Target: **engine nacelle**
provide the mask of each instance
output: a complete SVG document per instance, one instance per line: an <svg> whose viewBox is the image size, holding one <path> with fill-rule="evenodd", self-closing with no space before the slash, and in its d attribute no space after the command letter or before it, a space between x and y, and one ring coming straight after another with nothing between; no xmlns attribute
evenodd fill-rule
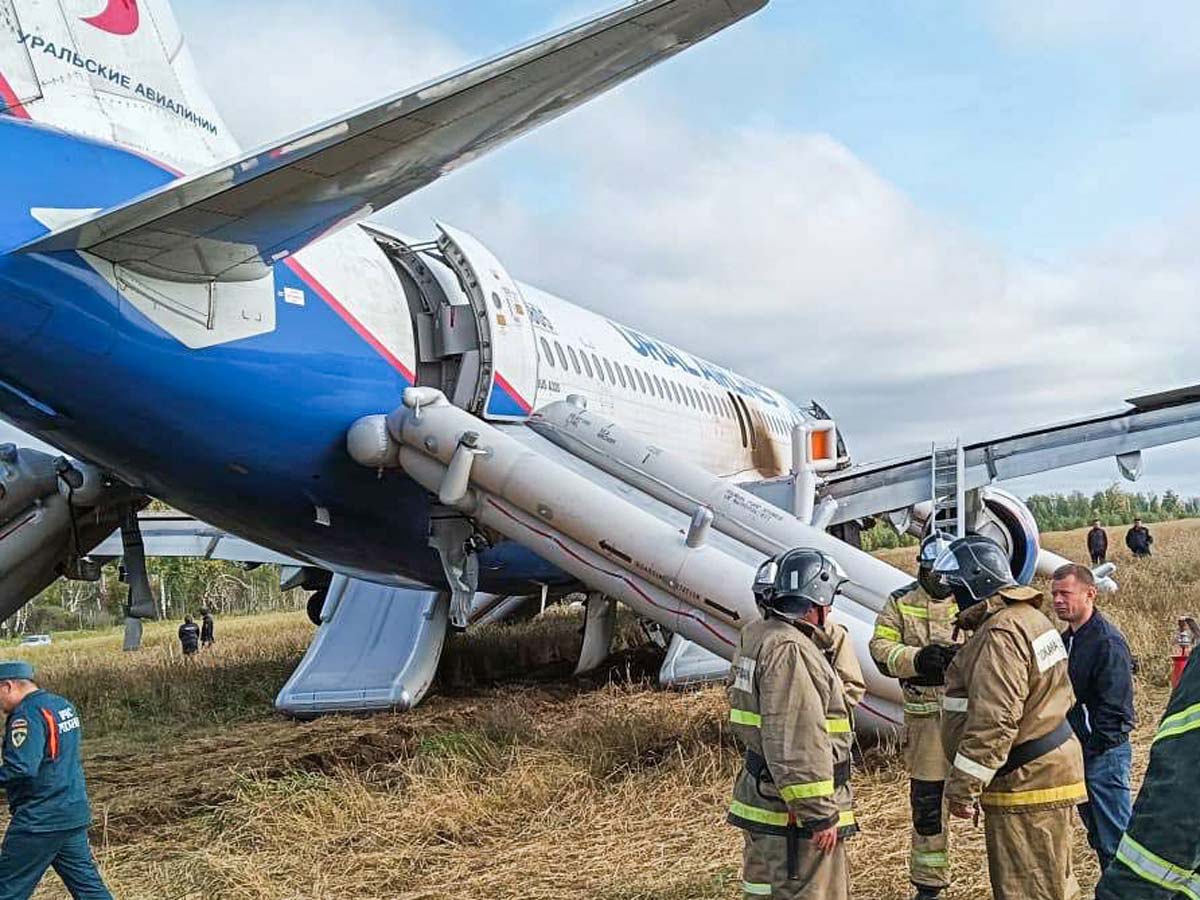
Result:
<svg viewBox="0 0 1200 900"><path fill-rule="evenodd" d="M1041 553L1039 530L1033 515L1023 501L1006 491L992 487L979 489L979 500L971 531L993 540L1009 554L1015 579L1022 584L1030 584L1037 573L1038 560Z"/></svg>

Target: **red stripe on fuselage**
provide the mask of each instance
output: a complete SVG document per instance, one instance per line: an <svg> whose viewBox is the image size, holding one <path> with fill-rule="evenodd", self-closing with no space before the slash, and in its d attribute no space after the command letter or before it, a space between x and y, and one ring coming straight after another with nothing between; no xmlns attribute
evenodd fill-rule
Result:
<svg viewBox="0 0 1200 900"><path fill-rule="evenodd" d="M415 377L412 372L316 279L293 255L285 260L285 264L349 325L361 337L368 343L391 365L412 384L415 384Z"/></svg>
<svg viewBox="0 0 1200 900"><path fill-rule="evenodd" d="M4 105L3 113L26 120L31 120L31 116L25 109L9 83L0 72L0 100Z"/></svg>
<svg viewBox="0 0 1200 900"><path fill-rule="evenodd" d="M526 414L531 413L532 407L510 383L497 371L494 376L495 383L509 395Z"/></svg>

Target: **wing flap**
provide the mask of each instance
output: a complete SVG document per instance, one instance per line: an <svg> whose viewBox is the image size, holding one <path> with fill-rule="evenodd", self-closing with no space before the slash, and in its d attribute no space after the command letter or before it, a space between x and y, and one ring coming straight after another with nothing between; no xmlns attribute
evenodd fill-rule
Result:
<svg viewBox="0 0 1200 900"><path fill-rule="evenodd" d="M768 0L641 0L440 80L313 129L208 172L178 182L25 245L21 252L82 250L145 274L170 280L245 280L264 276L271 263L298 250L317 237L359 219L427 185L453 169L545 123L762 8Z"/></svg>

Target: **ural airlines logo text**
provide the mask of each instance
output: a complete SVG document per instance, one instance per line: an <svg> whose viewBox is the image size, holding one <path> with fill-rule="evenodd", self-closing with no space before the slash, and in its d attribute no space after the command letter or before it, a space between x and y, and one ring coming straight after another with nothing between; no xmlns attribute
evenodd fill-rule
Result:
<svg viewBox="0 0 1200 900"><path fill-rule="evenodd" d="M609 321L610 325L643 357L652 358L669 366L675 367L745 396L755 397L772 406L780 405L771 393L755 384L724 369L701 360L663 342L651 338L631 328Z"/></svg>
<svg viewBox="0 0 1200 900"><path fill-rule="evenodd" d="M136 0L107 0L107 4L104 10L94 16L85 18L81 20L99 29L118 36L127 36L133 34L139 26L139 13Z"/></svg>
<svg viewBox="0 0 1200 900"><path fill-rule="evenodd" d="M94 58L81 55L70 46L60 46L38 35L20 33L19 43L28 47L29 51L38 51L81 69L114 87L118 87L148 101L213 134L220 133L215 124L183 103L140 81L136 81L127 73L111 65Z"/></svg>

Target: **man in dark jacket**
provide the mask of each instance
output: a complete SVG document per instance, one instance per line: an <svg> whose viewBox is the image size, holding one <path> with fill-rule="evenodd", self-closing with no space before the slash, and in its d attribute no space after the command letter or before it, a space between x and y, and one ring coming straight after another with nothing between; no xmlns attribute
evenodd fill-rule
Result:
<svg viewBox="0 0 1200 900"><path fill-rule="evenodd" d="M88 831L91 815L80 757L81 722L71 702L39 688L29 662L0 662L0 707L7 716L4 731L0 783L7 796L11 819L0 849L0 897L4 900L28 900L47 869L52 866L74 899L81 900L113 900L99 874L89 846Z"/></svg>
<svg viewBox="0 0 1200 900"><path fill-rule="evenodd" d="M201 634L200 639L203 647L211 647L215 641L215 626L213 617L210 610L206 608L201 611L202 613Z"/></svg>
<svg viewBox="0 0 1200 900"><path fill-rule="evenodd" d="M1106 562L1108 543L1107 535L1099 519L1093 521L1092 527L1087 536L1087 544L1092 566L1096 566Z"/></svg>
<svg viewBox="0 0 1200 900"><path fill-rule="evenodd" d="M181 644L182 652L186 656L196 653L199 648L200 630L191 616L187 616L184 623L180 627L178 631L178 637Z"/></svg>
<svg viewBox="0 0 1200 900"><path fill-rule="evenodd" d="M1131 813L1130 771L1132 755L1128 737L1135 724L1131 652L1122 633L1095 607L1096 589L1092 572L1084 566L1069 564L1057 569L1052 580L1052 596L1057 617L1069 625L1063 639L1069 653L1068 670L1077 701L1068 714L1068 720L1083 747L1088 802L1079 807L1092 848L1096 850L1102 871L1112 862Z"/></svg>
<svg viewBox="0 0 1200 900"><path fill-rule="evenodd" d="M1128 548L1136 557L1149 557L1151 553L1151 546L1153 542L1153 538L1149 531L1142 523L1141 518L1136 518L1133 525L1126 534L1125 541Z"/></svg>
<svg viewBox="0 0 1200 900"><path fill-rule="evenodd" d="M1200 783L1196 776L1196 761L1200 756L1200 653L1193 654L1171 699L1152 744L1148 769L1127 831L1118 848L1115 861L1105 872L1096 891L1097 900L1181 900L1200 896L1200 830L1195 823L1196 810L1200 807Z"/></svg>

